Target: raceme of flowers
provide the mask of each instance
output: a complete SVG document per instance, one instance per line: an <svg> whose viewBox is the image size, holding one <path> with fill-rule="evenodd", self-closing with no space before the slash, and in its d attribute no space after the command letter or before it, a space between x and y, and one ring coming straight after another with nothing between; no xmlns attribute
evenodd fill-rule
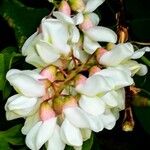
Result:
<svg viewBox="0 0 150 150"><path fill-rule="evenodd" d="M11 96L7 101L5 107L7 120L17 119L21 117L25 119L25 123L22 129L22 133L26 135L26 145L33 150L39 150L44 144L48 150L64 150L66 145L72 146L76 149L82 149L83 142L89 139L92 131L97 132L102 131L104 128L109 130L113 128L119 116L119 112L125 108L125 87L135 84L132 77L136 74L144 76L147 72L147 67L144 65L139 63L135 60L143 56L146 51L150 51L148 47L143 48L135 51L131 43L114 44L117 42L117 35L111 30L105 27L98 26L100 18L93 11L102 4L104 0L71 0L67 1L63 0L60 4L58 10L53 12L53 14L42 19L41 24L37 31L30 37L27 40L22 48L22 53L26 58L26 62L36 67L36 70L26 70L22 71L15 69L8 71L6 78L14 88L18 94ZM102 47L99 43L104 42L109 43L109 47Z"/></svg>

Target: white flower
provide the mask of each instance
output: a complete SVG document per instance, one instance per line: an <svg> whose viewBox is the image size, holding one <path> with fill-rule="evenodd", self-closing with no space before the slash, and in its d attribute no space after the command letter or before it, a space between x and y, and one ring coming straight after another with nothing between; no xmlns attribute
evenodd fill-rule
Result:
<svg viewBox="0 0 150 150"><path fill-rule="evenodd" d="M30 37L27 40L22 48L22 54L26 56L26 61L31 64L37 67L44 67L48 65L53 63L58 60L61 56L66 57L70 52L70 46L66 43L68 42L69 34L66 26L60 21L59 20L50 18L51 19L46 19L44 18L41 23L39 31L35 33Z"/></svg>
<svg viewBox="0 0 150 150"><path fill-rule="evenodd" d="M117 67L121 69L121 67L124 71L126 67L128 71L129 68L130 72L131 70L132 76L136 73L140 75L145 75L147 72L147 68L146 66L135 61L130 59L137 59L143 56L145 52L149 52L150 50L150 48L149 47L145 47L141 49L134 51L133 46L129 43L125 43L123 44L119 44L117 45L109 51L107 51L100 56L98 60L100 64L104 65L108 67Z"/></svg>

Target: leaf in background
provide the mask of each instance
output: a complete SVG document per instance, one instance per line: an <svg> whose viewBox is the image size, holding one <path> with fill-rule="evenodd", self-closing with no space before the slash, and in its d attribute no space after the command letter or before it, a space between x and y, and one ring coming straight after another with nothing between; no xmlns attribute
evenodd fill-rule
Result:
<svg viewBox="0 0 150 150"><path fill-rule="evenodd" d="M0 131L0 149L3 150L9 150L10 148L10 144L15 145L24 145L24 139L22 134L21 133L21 127L23 126L19 125L17 125L5 131Z"/></svg>
<svg viewBox="0 0 150 150"><path fill-rule="evenodd" d="M6 81L6 77L5 77L8 70L10 69L14 59L15 58L19 56L21 56L21 54L15 52L16 50L16 49L12 47L8 47L10 48L7 48L2 51L1 50L0 57L0 91L4 92L3 93L3 97L4 99L8 97L7 96L10 94L10 90L8 85Z"/></svg>
<svg viewBox="0 0 150 150"><path fill-rule="evenodd" d="M0 6L0 15L2 15L8 23L14 30L15 32L16 38L18 42L19 47L21 47L26 39L32 34L36 31L36 29L38 26L41 20L44 16L48 15L49 11L48 10L43 8L44 9L36 8L38 9L27 7L26 7L20 2L16 0L3 0L1 5Z"/></svg>

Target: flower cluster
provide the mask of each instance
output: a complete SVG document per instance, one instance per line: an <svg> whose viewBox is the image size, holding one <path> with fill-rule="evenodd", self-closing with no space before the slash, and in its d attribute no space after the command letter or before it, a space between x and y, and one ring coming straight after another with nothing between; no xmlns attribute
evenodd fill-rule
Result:
<svg viewBox="0 0 150 150"><path fill-rule="evenodd" d="M44 144L48 150L64 150L66 144L74 147L74 149L82 149L82 143L91 137L91 131L98 132L103 130L104 128L110 130L115 126L116 121L119 117L119 112L125 108L125 87L135 84L132 77L136 74L143 75L147 74L147 67L134 60L140 58L146 51L150 51L148 47L143 48L135 51L131 43L115 44L117 41L117 35L111 30L105 27L99 26L99 17L93 11L105 1L103 0L62 0L58 8L58 11L53 11L52 15L42 19L40 26L36 32L30 37L27 40L22 48L22 53L26 58L26 62L36 67L36 70L28 70L22 71L15 69L10 70L7 74L6 78L18 93L15 95L9 98L5 106L7 120L10 120L22 117L25 119L25 123L22 129L22 133L26 135L26 143L29 148L33 150L39 150ZM110 46L102 47L99 42L108 42Z"/></svg>

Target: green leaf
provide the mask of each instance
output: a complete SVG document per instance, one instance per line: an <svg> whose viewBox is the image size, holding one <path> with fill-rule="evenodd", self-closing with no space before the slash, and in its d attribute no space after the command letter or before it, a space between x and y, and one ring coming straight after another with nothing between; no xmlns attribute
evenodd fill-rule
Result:
<svg viewBox="0 0 150 150"><path fill-rule="evenodd" d="M22 134L21 133L21 129L22 125L17 125L5 131L0 131L0 149L3 150L7 150L5 149L9 150L10 148L10 144L13 145L24 145L24 139Z"/></svg>
<svg viewBox="0 0 150 150"><path fill-rule="evenodd" d="M17 0L3 0L1 5L0 6L0 15L2 15L5 19L8 22L9 26L13 28L15 32L16 38L18 42L19 47L23 47L22 46L24 42L29 36L35 32L41 20L44 16L48 15L49 11L48 10L43 8L44 9L36 8L37 9L24 6L22 3Z"/></svg>
<svg viewBox="0 0 150 150"><path fill-rule="evenodd" d="M12 47L9 47L7 48L2 51L1 50L0 57L0 91L2 91L4 100L10 93L10 86L8 86L6 79L6 77L5 77L8 70L10 69L14 59L15 58L19 56L21 56L21 54L14 52L17 50Z"/></svg>
<svg viewBox="0 0 150 150"><path fill-rule="evenodd" d="M134 107L134 109L133 109L138 120L144 129L144 130L150 134L150 120L149 122L150 118L149 116L150 112L150 107Z"/></svg>

